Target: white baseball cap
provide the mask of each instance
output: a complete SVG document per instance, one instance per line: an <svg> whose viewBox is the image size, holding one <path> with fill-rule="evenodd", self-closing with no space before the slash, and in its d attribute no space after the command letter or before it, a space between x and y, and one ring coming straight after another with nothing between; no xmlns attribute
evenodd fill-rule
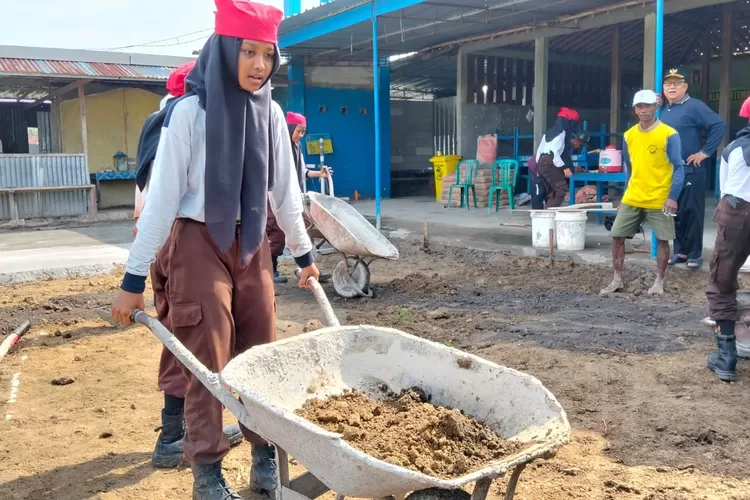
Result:
<svg viewBox="0 0 750 500"><path fill-rule="evenodd" d="M655 92L651 90L639 90L635 95L633 99L633 107L639 104L646 104L650 105L653 104L657 104L657 96Z"/></svg>

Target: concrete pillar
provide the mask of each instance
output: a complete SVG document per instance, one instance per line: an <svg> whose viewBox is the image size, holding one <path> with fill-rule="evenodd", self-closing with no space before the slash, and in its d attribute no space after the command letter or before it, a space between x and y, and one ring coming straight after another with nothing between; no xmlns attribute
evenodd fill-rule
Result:
<svg viewBox="0 0 750 500"><path fill-rule="evenodd" d="M720 80L719 115L726 121L725 136L719 150L720 153L728 143L729 139L729 125L731 121L731 70L733 53L732 36L732 4L724 4L722 7L721 51L720 66Z"/></svg>
<svg viewBox="0 0 750 500"><path fill-rule="evenodd" d="M615 133L619 130L620 124L622 87L621 83L620 54L621 28L619 24L614 26L612 35L611 90L610 123L609 128L610 133ZM618 141L616 136L610 136L610 144L616 146Z"/></svg>
<svg viewBox="0 0 750 500"><path fill-rule="evenodd" d="M85 92L84 88L86 83L78 83L78 93L80 117L82 152L85 158L88 167L88 147L87 124L86 109Z"/></svg>
<svg viewBox="0 0 750 500"><path fill-rule="evenodd" d="M654 12L645 16L644 21L644 47L643 70L643 89L652 89L658 93L661 93L661 89L653 89L656 76L655 73L655 60L656 38L656 16Z"/></svg>
<svg viewBox="0 0 750 500"><path fill-rule="evenodd" d="M463 130L464 126L464 117L467 92L466 88L468 83L468 58L462 47L460 47L457 56L457 84L456 107L455 111L456 115L456 139L457 149L456 154L465 156L471 152L465 151L463 146L464 134Z"/></svg>
<svg viewBox="0 0 750 500"><path fill-rule="evenodd" d="M711 51L712 48L710 31L705 31L703 38L703 54L701 60L701 99L707 104L709 100L710 88L710 73Z"/></svg>
<svg viewBox="0 0 750 500"><path fill-rule="evenodd" d="M541 37L535 39L534 70L533 107L534 111L533 127L534 133L534 149L539 145L547 127L548 89L549 42L547 37Z"/></svg>
<svg viewBox="0 0 750 500"><path fill-rule="evenodd" d="M287 88L287 110L294 112L304 114L306 113L305 106L305 82L304 61L292 59L288 66L288 74L289 84Z"/></svg>

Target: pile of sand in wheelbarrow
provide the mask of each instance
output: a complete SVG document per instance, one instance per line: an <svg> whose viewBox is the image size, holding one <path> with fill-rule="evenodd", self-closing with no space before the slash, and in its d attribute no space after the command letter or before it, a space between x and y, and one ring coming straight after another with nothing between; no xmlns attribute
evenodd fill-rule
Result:
<svg viewBox="0 0 750 500"><path fill-rule="evenodd" d="M451 479L486 466L488 462L506 457L529 445L505 440L471 416L463 414L458 410L430 404L424 392L417 388L404 391L398 395L390 395L382 401L376 401L357 391L349 392L323 400L315 399L307 401L297 414L329 431L338 433L354 447L372 456L390 463L444 479Z"/></svg>

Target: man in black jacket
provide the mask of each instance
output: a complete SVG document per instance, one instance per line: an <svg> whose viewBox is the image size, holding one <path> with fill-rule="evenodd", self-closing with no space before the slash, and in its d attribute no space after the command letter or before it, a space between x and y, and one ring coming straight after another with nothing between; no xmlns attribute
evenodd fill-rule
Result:
<svg viewBox="0 0 750 500"><path fill-rule="evenodd" d="M726 125L723 119L703 102L687 94L688 86L682 71L671 69L664 77L663 90L666 101L659 118L677 131L681 140L685 177L684 186L678 202L679 207L675 221L676 236L674 242L674 254L668 264L687 263L687 268L698 269L702 264L703 234L704 229L707 161L716 151L724 137ZM704 132L708 135L705 144L701 138Z"/></svg>

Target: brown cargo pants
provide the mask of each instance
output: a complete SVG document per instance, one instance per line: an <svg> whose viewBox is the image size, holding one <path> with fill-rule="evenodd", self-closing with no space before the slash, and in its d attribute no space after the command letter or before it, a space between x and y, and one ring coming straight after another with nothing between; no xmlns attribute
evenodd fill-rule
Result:
<svg viewBox="0 0 750 500"><path fill-rule="evenodd" d="M204 224L188 219L178 219L173 226L170 239L157 257L157 265L167 269L168 282L166 290L169 323L175 336L212 372L220 372L232 358L253 346L275 341L275 312L273 274L268 242L266 238L246 268L240 266L239 242L237 238L227 253L221 253L214 243ZM222 459L229 451L229 443L223 432L222 405L188 370L183 368L183 381L187 376L188 386L185 396L185 416L187 431L184 440L184 454L187 459L198 464L212 464ZM253 444L266 443L263 439L241 426L244 438ZM161 383L166 372L160 372L160 386L165 390ZM162 368L166 364L162 355Z"/></svg>
<svg viewBox="0 0 750 500"><path fill-rule="evenodd" d="M157 317L164 327L171 331L171 324L169 320L168 287L168 269L167 265L171 243L171 235L164 244L150 270L154 301ZM182 366L169 350L163 347L159 365L158 386L165 394L179 398L184 398L188 388L188 380L184 374Z"/></svg>
<svg viewBox="0 0 750 500"><path fill-rule="evenodd" d="M742 200L736 199L738 203L733 207L729 197L725 196L720 200L712 220L717 223L717 233L711 261L709 279L706 294L708 300L711 319L715 321L736 321L740 319L737 297L737 292L739 288L738 275L740 269L750 255L750 203Z"/></svg>
<svg viewBox="0 0 750 500"><path fill-rule="evenodd" d="M553 156L550 154L542 154L537 165L538 172L547 194L547 208L558 207L562 205L569 190L569 183L562 169L555 166L553 162Z"/></svg>

